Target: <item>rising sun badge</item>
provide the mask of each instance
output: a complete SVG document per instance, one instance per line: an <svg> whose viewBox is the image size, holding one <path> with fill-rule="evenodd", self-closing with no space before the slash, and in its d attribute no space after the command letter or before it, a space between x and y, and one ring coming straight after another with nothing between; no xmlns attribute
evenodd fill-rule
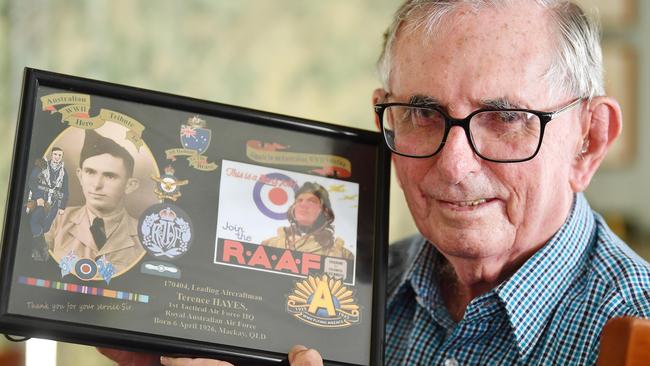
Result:
<svg viewBox="0 0 650 366"><path fill-rule="evenodd" d="M326 328L341 328L348 327L359 322L360 318L360 308L355 302L354 294L352 290L342 285L341 280L330 278L325 274L320 277L309 276L307 279L296 282L293 292L288 296L287 303L287 311L295 317L308 324L319 327Z"/></svg>

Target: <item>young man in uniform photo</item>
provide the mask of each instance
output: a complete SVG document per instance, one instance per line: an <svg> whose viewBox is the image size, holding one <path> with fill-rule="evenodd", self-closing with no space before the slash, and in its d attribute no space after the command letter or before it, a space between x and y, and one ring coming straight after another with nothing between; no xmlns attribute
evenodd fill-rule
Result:
<svg viewBox="0 0 650 366"><path fill-rule="evenodd" d="M80 155L79 166L76 173L83 193L85 204L81 206L68 207L63 214L57 217L50 231L46 233L45 238L56 261L72 253L80 258L88 258L94 260L101 258L112 264L116 274L120 274L136 263L144 256L145 252L138 238L137 219L129 215L125 208L125 200L128 194L138 189L139 181L133 177L134 159L126 149L111 139L103 136L92 130L87 130Z"/></svg>

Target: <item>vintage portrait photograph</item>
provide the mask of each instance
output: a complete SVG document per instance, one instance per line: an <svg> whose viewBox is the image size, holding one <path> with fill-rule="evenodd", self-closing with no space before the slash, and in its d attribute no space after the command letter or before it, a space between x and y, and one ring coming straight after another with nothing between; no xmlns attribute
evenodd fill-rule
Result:
<svg viewBox="0 0 650 366"><path fill-rule="evenodd" d="M25 213L28 217L30 231L33 239L32 259L45 262L50 254L58 264L64 266L66 262L76 267L70 271L81 279L90 280L103 279L97 267L111 265L112 277L121 275L139 262L146 253L139 240L137 229L138 218L147 207L157 202L154 192L154 182L150 177L159 173L154 157L146 145L137 147L125 137L129 129L117 123L107 121L100 127L95 129L67 128L53 139L44 157L36 160L30 172L26 192ZM90 260L75 266L81 258Z"/></svg>

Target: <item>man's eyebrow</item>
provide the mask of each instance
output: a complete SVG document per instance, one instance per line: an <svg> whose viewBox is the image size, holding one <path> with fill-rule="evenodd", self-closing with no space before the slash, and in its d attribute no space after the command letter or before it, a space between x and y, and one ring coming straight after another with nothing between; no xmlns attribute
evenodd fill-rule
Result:
<svg viewBox="0 0 650 366"><path fill-rule="evenodd" d="M410 104L421 106L438 107L442 106L439 100L431 96L419 94L418 94L410 96L408 104L409 103Z"/></svg>
<svg viewBox="0 0 650 366"><path fill-rule="evenodd" d="M480 102L480 108L501 109L516 109L525 108L525 107L514 101L506 97L496 97L498 98L482 99ZM413 105L442 108L443 104L436 98L428 95L420 94L416 94L409 97L408 103Z"/></svg>
<svg viewBox="0 0 650 366"><path fill-rule="evenodd" d="M512 101L505 97L500 97L492 99L485 99L481 100L481 108L504 109L516 109L523 108L522 106Z"/></svg>

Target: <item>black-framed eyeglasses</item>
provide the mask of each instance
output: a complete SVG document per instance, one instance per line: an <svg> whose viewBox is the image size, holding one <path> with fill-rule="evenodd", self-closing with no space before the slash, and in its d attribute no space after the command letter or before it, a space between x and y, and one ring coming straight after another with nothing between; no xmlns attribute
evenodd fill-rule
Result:
<svg viewBox="0 0 650 366"><path fill-rule="evenodd" d="M548 112L526 109L502 109L490 108L476 110L463 119L454 119L436 106L423 106L405 103L382 103L374 105L375 111L380 121L383 134L388 147L395 153L404 156L416 158L426 158L435 155L443 148L450 130L454 125L463 128L472 149L482 159L493 162L506 163L522 162L534 158L540 149L546 125L561 113L579 105L583 98L578 98L557 110Z"/></svg>

